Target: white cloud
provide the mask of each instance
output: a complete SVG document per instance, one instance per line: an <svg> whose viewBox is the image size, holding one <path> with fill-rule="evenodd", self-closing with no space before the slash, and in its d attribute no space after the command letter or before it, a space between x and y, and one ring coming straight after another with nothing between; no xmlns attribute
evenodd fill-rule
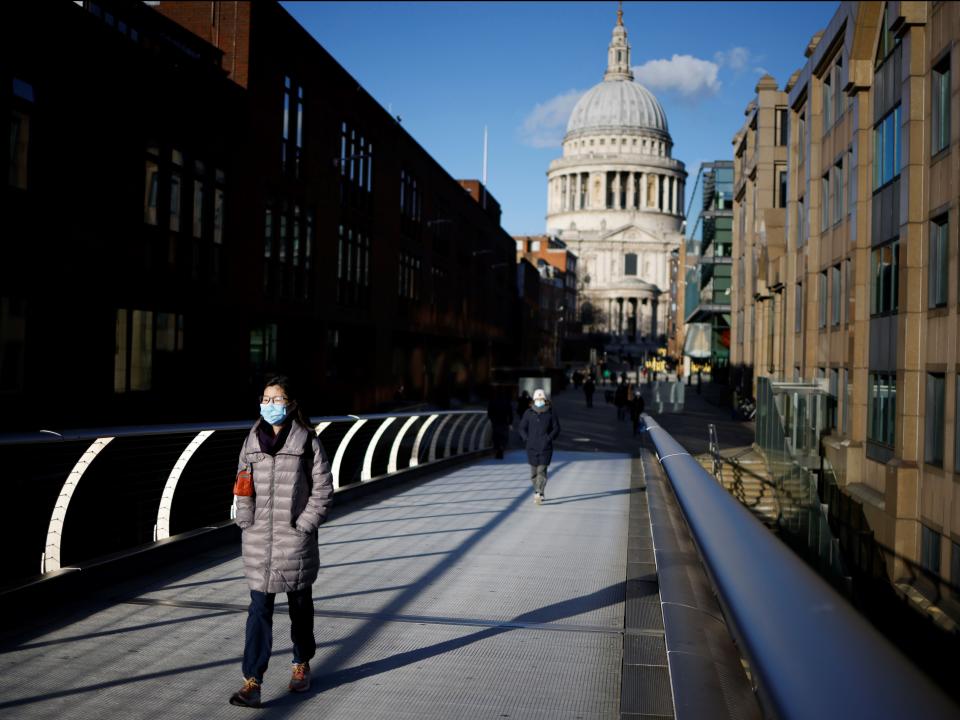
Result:
<svg viewBox="0 0 960 720"><path fill-rule="evenodd" d="M735 47L725 52L721 51L714 54L714 59L719 66L728 67L732 70L737 71L741 71L750 63L751 53L746 47Z"/></svg>
<svg viewBox="0 0 960 720"><path fill-rule="evenodd" d="M570 90L543 103L539 103L528 114L524 120L521 129L521 135L524 143L535 148L555 147L561 144L570 115L574 107L585 91L577 90Z"/></svg>
<svg viewBox="0 0 960 720"><path fill-rule="evenodd" d="M633 69L636 80L652 90L674 91L684 98L691 99L718 94L721 84L717 77L719 68L717 63L687 55L674 54L670 60L664 59L651 60Z"/></svg>

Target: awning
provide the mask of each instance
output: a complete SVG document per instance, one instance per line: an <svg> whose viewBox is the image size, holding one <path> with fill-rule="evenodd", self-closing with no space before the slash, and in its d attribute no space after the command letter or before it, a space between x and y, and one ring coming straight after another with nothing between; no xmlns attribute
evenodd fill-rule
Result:
<svg viewBox="0 0 960 720"><path fill-rule="evenodd" d="M686 326L686 337L684 347L684 354L694 359L706 359L711 357L711 339L712 327L710 323L691 323Z"/></svg>

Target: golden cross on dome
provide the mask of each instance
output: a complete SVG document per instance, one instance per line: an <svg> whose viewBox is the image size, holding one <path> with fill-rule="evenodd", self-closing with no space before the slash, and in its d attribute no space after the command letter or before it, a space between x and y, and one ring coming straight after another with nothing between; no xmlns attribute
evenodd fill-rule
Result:
<svg viewBox="0 0 960 720"><path fill-rule="evenodd" d="M618 4L617 21L617 25L622 27L623 23L623 19L622 0L619 0Z"/></svg>

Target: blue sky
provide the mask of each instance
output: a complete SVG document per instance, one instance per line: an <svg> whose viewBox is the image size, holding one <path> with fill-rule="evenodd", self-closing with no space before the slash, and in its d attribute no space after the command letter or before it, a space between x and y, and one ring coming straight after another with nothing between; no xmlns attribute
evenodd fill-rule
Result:
<svg viewBox="0 0 960 720"><path fill-rule="evenodd" d="M546 171L551 160L560 156L560 143L570 111L579 96L602 79L617 8L616 2L283 2L283 6L383 106L401 117L403 127L455 178L481 178L484 126L488 127L488 188L502 205L504 228L513 235L545 232ZM666 111L676 157L687 164L689 194L700 161L731 158L731 139L744 120L743 111L761 74L768 71L782 86L792 72L803 65L806 45L816 30L824 29L838 6L838 2L624 2L624 15L636 79L653 91Z"/></svg>

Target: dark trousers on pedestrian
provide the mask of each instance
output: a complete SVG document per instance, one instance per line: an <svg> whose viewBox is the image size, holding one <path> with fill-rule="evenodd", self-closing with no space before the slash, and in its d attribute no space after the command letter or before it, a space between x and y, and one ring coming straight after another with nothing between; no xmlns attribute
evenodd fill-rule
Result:
<svg viewBox="0 0 960 720"><path fill-rule="evenodd" d="M593 407L593 395L591 394L586 394L586 407L591 408Z"/></svg>
<svg viewBox="0 0 960 720"><path fill-rule="evenodd" d="M246 635L242 669L244 678L254 678L261 684L267 669L272 649L272 635L275 594L250 590L251 599L246 626ZM288 606L291 623L291 638L293 646L293 663L308 663L316 653L316 643L313 630L314 620L314 608L312 598L312 586L301 590L287 593Z"/></svg>
<svg viewBox="0 0 960 720"><path fill-rule="evenodd" d="M531 482L536 493L543 494L547 480L547 465L530 465L531 471Z"/></svg>

